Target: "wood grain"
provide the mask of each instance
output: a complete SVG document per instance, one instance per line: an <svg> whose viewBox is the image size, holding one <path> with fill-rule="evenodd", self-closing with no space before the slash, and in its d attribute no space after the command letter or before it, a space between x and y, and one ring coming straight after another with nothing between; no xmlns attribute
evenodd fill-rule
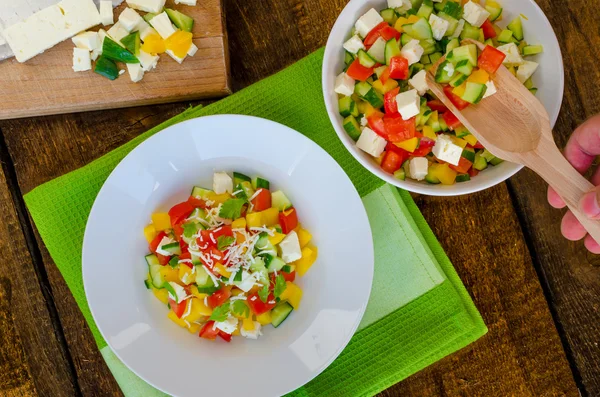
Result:
<svg viewBox="0 0 600 397"><path fill-rule="evenodd" d="M72 69L73 43L69 40L22 64L13 59L0 63L0 119L4 119L135 106L221 96L230 94L227 39L221 0L204 0L194 7L179 5L174 7L193 17L195 21L193 32L194 42L199 49L195 57L188 57L181 65L163 53L156 69L147 73L140 83L132 83L127 73L113 82L91 71L74 73ZM117 16L126 7L125 3L114 11ZM173 5L171 0L166 5Z"/></svg>

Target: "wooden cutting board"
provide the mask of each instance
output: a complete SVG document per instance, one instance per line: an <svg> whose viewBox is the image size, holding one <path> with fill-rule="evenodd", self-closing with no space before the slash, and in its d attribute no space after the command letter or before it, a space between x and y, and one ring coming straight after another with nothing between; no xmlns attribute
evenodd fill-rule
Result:
<svg viewBox="0 0 600 397"><path fill-rule="evenodd" d="M224 96L230 94L228 49L222 0L199 0L197 6L173 5L173 0L169 0L166 4L194 18L194 42L199 49L195 57L187 57L182 65L163 53L156 69L146 73L142 82L132 83L127 72L113 81L89 71L75 73L72 69L73 44L70 39L24 63L17 62L14 58L0 62L0 119L5 119L116 108ZM115 10L115 21L127 4L124 3ZM123 63L119 68L126 69Z"/></svg>

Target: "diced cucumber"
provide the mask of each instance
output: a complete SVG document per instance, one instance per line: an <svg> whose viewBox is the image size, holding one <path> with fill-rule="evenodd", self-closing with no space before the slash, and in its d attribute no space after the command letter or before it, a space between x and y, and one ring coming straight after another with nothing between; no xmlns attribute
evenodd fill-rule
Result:
<svg viewBox="0 0 600 397"><path fill-rule="evenodd" d="M486 4L485 8L490 14L489 19L492 23L493 22L499 18L502 13L503 8L487 5Z"/></svg>
<svg viewBox="0 0 600 397"><path fill-rule="evenodd" d="M385 56L385 52L386 42L383 38L379 37L367 52L368 56L374 60L378 63L384 64L386 60ZM360 55L359 60L360 62Z"/></svg>
<svg viewBox="0 0 600 397"><path fill-rule="evenodd" d="M541 45L528 45L524 47L522 52L524 56L526 56L535 55L543 52L543 46Z"/></svg>
<svg viewBox="0 0 600 397"><path fill-rule="evenodd" d="M203 288L210 287L214 286L214 283L208 273L204 267L205 266L196 266L195 270L196 272L195 281L198 287L199 288Z"/></svg>
<svg viewBox="0 0 600 397"><path fill-rule="evenodd" d="M432 184L439 184L440 182L440 181L437 176L433 175L431 171L432 171L432 167L430 167L429 170L428 174L424 178L427 183Z"/></svg>
<svg viewBox="0 0 600 397"><path fill-rule="evenodd" d="M292 207L292 203L291 202L284 193L280 190L273 192L271 197L272 203L272 207L276 208L280 211L284 211Z"/></svg>
<svg viewBox="0 0 600 397"><path fill-rule="evenodd" d="M194 19L178 11L172 9L166 8L165 10L170 19L177 27L183 31L190 32L192 31L194 24Z"/></svg>
<svg viewBox="0 0 600 397"><path fill-rule="evenodd" d="M460 3L453 1L447 1L444 6L444 7L440 13L441 14L443 13L457 20L462 16L462 7L461 9Z"/></svg>
<svg viewBox="0 0 600 397"><path fill-rule="evenodd" d="M393 174L395 178L400 180L404 180L406 179L406 175L404 170L405 169L401 168L396 171L395 170L394 174Z"/></svg>
<svg viewBox="0 0 600 397"><path fill-rule="evenodd" d="M411 10L417 10L420 6L422 4L423 0L410 0L412 6Z"/></svg>
<svg viewBox="0 0 600 397"><path fill-rule="evenodd" d="M470 179L470 178L469 174L458 174L455 179L455 180L457 183L469 181Z"/></svg>
<svg viewBox="0 0 600 397"><path fill-rule="evenodd" d="M478 28L473 26L467 22L465 22L463 29L459 37L463 40L468 38L476 40L479 40L481 32L482 31Z"/></svg>
<svg viewBox="0 0 600 397"><path fill-rule="evenodd" d="M383 96L376 90L367 82L360 82L355 85L355 93L362 99L370 103L374 108L380 108L383 104Z"/></svg>
<svg viewBox="0 0 600 397"><path fill-rule="evenodd" d="M359 50L357 54L359 62L361 65L367 68L370 68L374 66L376 62L368 53L361 49L362 50Z"/></svg>
<svg viewBox="0 0 600 397"><path fill-rule="evenodd" d="M448 0L444 0L440 1L436 1L434 5L434 9L439 12L442 11L446 4Z"/></svg>
<svg viewBox="0 0 600 397"><path fill-rule="evenodd" d="M510 29L505 29L501 31L501 32L496 38L496 40L500 43L509 43L513 41L513 33Z"/></svg>
<svg viewBox="0 0 600 397"><path fill-rule="evenodd" d="M119 70L115 62L107 57L101 56L97 60L95 65L94 72L111 80L115 80L119 75Z"/></svg>
<svg viewBox="0 0 600 397"><path fill-rule="evenodd" d="M423 55L420 60L419 62L423 64L428 64L432 63L430 59L429 55Z"/></svg>
<svg viewBox="0 0 600 397"><path fill-rule="evenodd" d="M282 259L276 256L272 255L266 255L265 258L265 265L268 270L269 273L272 273L276 271L280 271L286 264Z"/></svg>
<svg viewBox="0 0 600 397"><path fill-rule="evenodd" d="M475 153L475 158L473 164L473 168L477 170L481 171L487 168L488 164L486 159L479 153Z"/></svg>
<svg viewBox="0 0 600 397"><path fill-rule="evenodd" d="M464 93L460 98L470 103L475 104L479 103L485 93L486 89L487 88L485 84L476 83L472 82L466 82L466 88Z"/></svg>
<svg viewBox="0 0 600 397"><path fill-rule="evenodd" d="M397 20L398 19L398 15L394 9L392 8L383 9L380 13L384 21L393 26Z"/></svg>
<svg viewBox="0 0 600 397"><path fill-rule="evenodd" d="M412 34L415 38L420 40L431 39L433 36L430 24L426 19L422 18L415 22L412 26L412 30L413 34Z"/></svg>
<svg viewBox="0 0 600 397"><path fill-rule="evenodd" d="M449 83L452 87L456 87L461 85L463 82L467 80L468 76L459 72L454 76L453 76L451 81Z"/></svg>
<svg viewBox="0 0 600 397"><path fill-rule="evenodd" d="M414 34L412 27L413 25L411 22L410 24L406 24L402 25L402 30L407 34L412 37L415 37Z"/></svg>
<svg viewBox="0 0 600 397"><path fill-rule="evenodd" d="M426 124L432 128L435 133L442 131L439 123L439 118L438 111L433 111Z"/></svg>
<svg viewBox="0 0 600 397"><path fill-rule="evenodd" d="M523 29L522 22L520 16L517 16L516 18L507 25L507 29L509 29L517 40L523 40L524 35L523 34Z"/></svg>
<svg viewBox="0 0 600 397"><path fill-rule="evenodd" d="M429 55L430 62L433 64L437 62L443 55L441 52L436 52Z"/></svg>
<svg viewBox="0 0 600 397"><path fill-rule="evenodd" d="M435 77L435 81L442 84L449 83L452 79L452 78L445 69L445 67L450 63L447 61L443 61L438 67Z"/></svg>
<svg viewBox="0 0 600 397"><path fill-rule="evenodd" d="M159 14L148 12L150 13L145 14L143 17L144 20L149 23L151 19L152 19L158 15Z"/></svg>
<svg viewBox="0 0 600 397"><path fill-rule="evenodd" d="M271 311L271 320L273 327L277 328L286 320L289 315L293 310L293 307L289 303L285 302L281 302L275 306Z"/></svg>
<svg viewBox="0 0 600 397"><path fill-rule="evenodd" d="M398 43L394 37L386 42L385 51L385 56L386 64L389 65L390 63L391 58L400 54L400 49L398 45Z"/></svg>
<svg viewBox="0 0 600 397"><path fill-rule="evenodd" d="M127 49L133 54L138 57L139 53L141 44L140 33L141 32L137 31L126 36L120 40L121 42L125 47Z"/></svg>
<svg viewBox="0 0 600 397"><path fill-rule="evenodd" d="M447 57L450 61L456 66L459 62L466 59L474 66L476 66L478 57L477 56L477 48L475 44L468 44L456 48L452 50L452 55Z"/></svg>
<svg viewBox="0 0 600 397"><path fill-rule="evenodd" d="M424 55L428 55L434 53L438 51L438 48L434 39L426 39L420 41L420 45L422 46Z"/></svg>
<svg viewBox="0 0 600 397"><path fill-rule="evenodd" d="M454 128L454 132L455 134L458 138L462 138L466 136L470 135L470 133L467 128L462 125L457 126L459 127Z"/></svg>
<svg viewBox="0 0 600 397"><path fill-rule="evenodd" d="M255 189L263 188L264 189L270 189L270 182L267 180L260 177L254 177L252 180L252 187Z"/></svg>
<svg viewBox="0 0 600 397"><path fill-rule="evenodd" d="M403 46L407 44L412 40L415 38L406 33L404 33L401 35L400 42L402 43L399 43Z"/></svg>
<svg viewBox="0 0 600 397"><path fill-rule="evenodd" d="M130 52L125 48L121 46L107 36L104 38L102 50L102 56L117 62L132 63L132 64L139 63L139 60Z"/></svg>
<svg viewBox="0 0 600 397"><path fill-rule="evenodd" d="M492 46L490 47L495 47L495 46L494 42L492 38L487 38L489 39L485 40L484 44L487 45Z"/></svg>
<svg viewBox="0 0 600 397"><path fill-rule="evenodd" d="M355 57L353 54L347 51L345 51L345 57L344 61L346 65L349 65L354 61Z"/></svg>
<svg viewBox="0 0 600 397"><path fill-rule="evenodd" d="M426 107L421 107L419 115L417 117L419 120L417 124L421 125L425 125L426 124L433 113L430 108L425 106Z"/></svg>
<svg viewBox="0 0 600 397"><path fill-rule="evenodd" d="M449 131L449 129L443 117L439 117L438 120L439 126L440 124L440 129L443 131Z"/></svg>
<svg viewBox="0 0 600 397"><path fill-rule="evenodd" d="M495 166L500 164L505 161L497 157L494 157L489 163Z"/></svg>
<svg viewBox="0 0 600 397"><path fill-rule="evenodd" d="M445 20L449 23L449 25L444 35L445 36L451 36L455 31L458 26L459 22L458 20L451 16L443 12L441 12L437 15L441 18ZM454 3L452 2L447 2L450 3Z"/></svg>
<svg viewBox="0 0 600 397"><path fill-rule="evenodd" d="M424 65L422 63L418 62L409 66L409 70L410 78L411 78L420 71L424 69ZM400 92L403 92L407 90L407 89L403 87L403 85L408 83L405 81L400 81L400 85L401 89Z"/></svg>
<svg viewBox="0 0 600 397"><path fill-rule="evenodd" d="M166 281L160 272L160 270L162 267L159 262L157 257L153 254L148 254L145 258L149 268L150 277L155 288L162 288Z"/></svg>
<svg viewBox="0 0 600 397"><path fill-rule="evenodd" d="M346 117L352 115L356 117L359 115L358 108L355 101L349 96L347 96L339 99L338 103L339 107L339 111L341 116Z"/></svg>
<svg viewBox="0 0 600 397"><path fill-rule="evenodd" d="M531 77L529 78L523 83L526 88L529 89L533 88L533 82L531 78Z"/></svg>
<svg viewBox="0 0 600 397"><path fill-rule="evenodd" d="M453 38L447 43L446 48L446 54L449 55L453 50L454 49L459 47L460 45L459 39L457 38Z"/></svg>
<svg viewBox="0 0 600 397"><path fill-rule="evenodd" d="M529 90L533 95L537 95L536 94L538 90L538 88L532 87L534 88L530 88Z"/></svg>
<svg viewBox="0 0 600 397"><path fill-rule="evenodd" d="M251 182L251 178L248 176L242 173L236 172L234 170L233 175L233 183L236 187L239 183L240 184L243 182Z"/></svg>
<svg viewBox="0 0 600 397"><path fill-rule="evenodd" d="M417 12L417 16L424 18L428 20L430 16L433 11L433 4L432 0L424 0Z"/></svg>
<svg viewBox="0 0 600 397"><path fill-rule="evenodd" d="M456 63L455 68L456 71L463 74L467 76L470 76L473 70L474 66L469 60L465 59L462 60Z"/></svg>
<svg viewBox="0 0 600 397"><path fill-rule="evenodd" d="M145 281L144 279L144 284L146 288L147 289L151 289L153 286L153 284L151 280L147 279Z"/></svg>
<svg viewBox="0 0 600 397"><path fill-rule="evenodd" d="M172 255L181 255L181 248L179 242L172 242L174 243L166 244L160 247L160 249L170 253Z"/></svg>
<svg viewBox="0 0 600 397"><path fill-rule="evenodd" d="M463 149L461 156L472 163L474 162L475 158L475 153L473 149L469 149L465 148L466 149Z"/></svg>
<svg viewBox="0 0 600 397"><path fill-rule="evenodd" d="M178 266L179 256L173 256L169 261L169 263L168 263L171 268L176 268Z"/></svg>
<svg viewBox="0 0 600 397"><path fill-rule="evenodd" d="M210 194L214 192L213 191L196 186L192 189L191 196L198 198L204 199L208 198L209 193Z"/></svg>
<svg viewBox="0 0 600 397"><path fill-rule="evenodd" d="M485 148L483 152L481 152L481 156L489 163L495 158L496 158L493 154L486 149Z"/></svg>
<svg viewBox="0 0 600 397"><path fill-rule="evenodd" d="M258 252L266 251L271 253L275 251L275 247L274 246L270 241L268 237L270 236L266 233L261 233L261 234L255 245L255 250ZM266 254L269 255L271 254Z"/></svg>

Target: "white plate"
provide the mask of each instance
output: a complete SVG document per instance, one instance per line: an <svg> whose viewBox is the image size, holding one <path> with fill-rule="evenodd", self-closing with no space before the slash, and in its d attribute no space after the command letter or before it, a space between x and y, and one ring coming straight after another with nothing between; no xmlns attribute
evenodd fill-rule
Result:
<svg viewBox="0 0 600 397"><path fill-rule="evenodd" d="M134 372L156 388L175 396L220 395L244 395L273 396L285 394L303 385L324 370L339 354L350 340L360 322L368 301L373 275L374 261L371 231L364 207L353 185L338 164L320 147L302 135L282 125L263 119L233 115L198 118L178 124L155 135L136 148L117 166L103 186L95 202L88 220L83 245L83 279L88 303L100 331L117 356ZM283 189L298 210L300 221L310 231L319 250L319 258L305 277L298 279L304 295L301 305L277 330L267 325L263 336L256 341L237 337L230 343L203 340L172 323L167 317L167 308L144 287L147 270L144 257L149 249L141 231L156 210L166 211L173 205L187 199L193 185L212 186L212 172L222 170L262 176L270 180L274 189Z"/></svg>
<svg viewBox="0 0 600 397"><path fill-rule="evenodd" d="M328 114L336 132L350 153L366 168L376 176L391 184L416 193L441 196L452 196L476 192L498 184L507 179L521 169L521 165L505 162L498 166L490 167L469 181L450 185L433 185L408 179L402 181L383 171L373 158L356 147L354 142L347 134L342 125L343 118L339 115L337 95L334 91L334 79L344 68L344 51L342 47L357 19L372 7L379 11L387 7L387 0L351 0L339 16L330 34L325 51L322 73L323 91ZM503 28L520 13L529 19L523 19L524 34L527 41L532 44L543 44L544 53L526 59L541 63L533 78L534 86L538 88L537 97L547 109L553 127L558 116L562 101L564 85L564 74L562 57L558 41L550 24L543 12L533 0L497 0L503 7L503 20L497 24Z"/></svg>

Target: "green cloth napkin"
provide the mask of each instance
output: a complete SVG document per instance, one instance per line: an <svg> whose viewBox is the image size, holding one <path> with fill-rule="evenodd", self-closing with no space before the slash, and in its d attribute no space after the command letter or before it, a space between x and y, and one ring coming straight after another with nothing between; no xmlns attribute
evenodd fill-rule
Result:
<svg viewBox="0 0 600 397"><path fill-rule="evenodd" d="M83 286L81 268L81 250L86 221L97 193L115 166L137 145L160 130L187 119L213 114L232 113L258 116L282 123L309 137L332 155L350 177L362 198L372 227L375 251L375 271L372 294L364 317L357 332L337 360L319 376L290 395L299 396L371 396L485 335L487 329L450 262L408 193L387 185L364 169L346 150L333 130L326 112L321 87L321 69L323 53L321 49L282 71L210 106L191 108L82 168L42 185L25 195L25 201L42 238L77 302L109 367L126 396L164 396L126 368L116 357L98 331L87 304Z"/></svg>

